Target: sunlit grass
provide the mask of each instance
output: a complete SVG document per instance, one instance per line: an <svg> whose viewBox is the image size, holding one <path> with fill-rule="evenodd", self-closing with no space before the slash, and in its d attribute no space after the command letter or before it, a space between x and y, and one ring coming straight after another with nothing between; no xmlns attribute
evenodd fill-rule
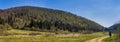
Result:
<svg viewBox="0 0 120 42"><path fill-rule="evenodd" d="M107 38L102 41L104 42L115 42L116 35L114 35L110 38Z"/></svg>
<svg viewBox="0 0 120 42"><path fill-rule="evenodd" d="M53 34L49 32L38 32L43 34L35 35L14 35L4 36L0 36L0 42L84 42L84 41L98 37L105 35L104 34L100 32L99 33L87 34L74 33L64 34ZM17 30L12 30L7 32L11 33L15 33L24 34L33 32L35 31L31 31Z"/></svg>

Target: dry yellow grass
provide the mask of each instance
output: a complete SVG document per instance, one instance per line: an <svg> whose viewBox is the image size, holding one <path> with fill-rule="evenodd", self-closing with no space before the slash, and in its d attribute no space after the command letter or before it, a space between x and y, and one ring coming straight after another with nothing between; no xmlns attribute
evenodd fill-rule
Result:
<svg viewBox="0 0 120 42"><path fill-rule="evenodd" d="M28 35L30 33L35 33L35 31L31 31L19 30L12 30L7 32L12 33L14 33L12 34L18 33L18 35L14 35L4 36L0 36L0 42L83 42L90 39L98 37L105 35L103 34L99 32L100 33L86 34L74 33L62 34L58 34L47 32L36 32L40 34L36 35ZM27 35L21 35L21 34L25 34L28 33ZM16 33L16 31L17 31L17 32Z"/></svg>

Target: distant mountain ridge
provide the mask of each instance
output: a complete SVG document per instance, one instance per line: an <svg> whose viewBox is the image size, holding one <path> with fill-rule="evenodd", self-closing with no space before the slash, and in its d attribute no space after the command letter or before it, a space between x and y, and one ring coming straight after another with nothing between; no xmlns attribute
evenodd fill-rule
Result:
<svg viewBox="0 0 120 42"><path fill-rule="evenodd" d="M120 23L117 23L109 27L110 30L117 30L117 29L120 25Z"/></svg>
<svg viewBox="0 0 120 42"><path fill-rule="evenodd" d="M59 10L52 9L40 7L28 6L22 6L18 7L15 7L7 9L1 10L0 11L0 18L1 16L0 20L0 24L4 25L7 24L11 27L15 29L28 30L43 31L58 31L62 30L66 31L75 32L90 31L96 32L97 31L101 31L105 28L103 26L99 25L100 24L93 22L95 21L92 21L80 16L77 16L69 12L67 12Z"/></svg>

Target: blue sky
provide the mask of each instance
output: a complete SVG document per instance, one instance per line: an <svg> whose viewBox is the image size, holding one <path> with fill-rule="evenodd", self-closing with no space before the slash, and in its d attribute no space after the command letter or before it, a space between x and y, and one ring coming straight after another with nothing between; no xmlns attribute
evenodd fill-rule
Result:
<svg viewBox="0 0 120 42"><path fill-rule="evenodd" d="M0 9L6 9L11 7L22 6L27 6L25 5L29 6L33 6L44 7L49 8L62 10L70 12L76 14L76 15L84 17L94 21L106 27L108 27L116 23L117 22L119 22L120 18L120 13L119 15L120 11L120 0L0 0Z"/></svg>

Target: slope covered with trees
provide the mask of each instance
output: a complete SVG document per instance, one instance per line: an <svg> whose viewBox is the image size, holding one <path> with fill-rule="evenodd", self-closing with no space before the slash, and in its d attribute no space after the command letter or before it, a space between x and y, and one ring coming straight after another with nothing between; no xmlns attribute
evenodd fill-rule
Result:
<svg viewBox="0 0 120 42"><path fill-rule="evenodd" d="M6 29L10 29L11 28L16 29L27 30L42 31L53 31L51 32L63 30L64 31L75 32L90 31L96 32L98 31L102 31L104 27L98 24L93 21L92 21L80 16L77 16L69 12L67 12L59 10L52 9L39 7L29 6L20 6L22 7L17 7L1 10L0 11L0 25L4 26L2 27L7 26Z"/></svg>

